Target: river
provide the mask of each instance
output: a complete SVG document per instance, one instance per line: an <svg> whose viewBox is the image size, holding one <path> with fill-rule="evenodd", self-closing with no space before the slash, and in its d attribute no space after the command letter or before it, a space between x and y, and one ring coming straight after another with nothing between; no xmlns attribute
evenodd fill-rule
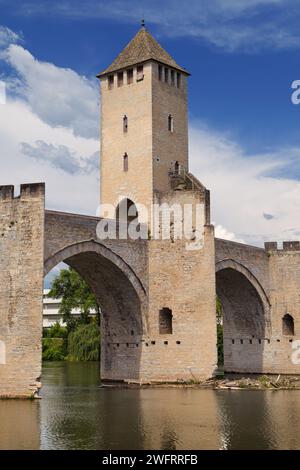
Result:
<svg viewBox="0 0 300 470"><path fill-rule="evenodd" d="M0 400L0 449L101 449L105 450L128 449L162 449L166 450L179 449L300 449L300 391L245 391L178 389L137 389L99 388L99 363L61 363L44 363L43 367L41 400Z"/></svg>

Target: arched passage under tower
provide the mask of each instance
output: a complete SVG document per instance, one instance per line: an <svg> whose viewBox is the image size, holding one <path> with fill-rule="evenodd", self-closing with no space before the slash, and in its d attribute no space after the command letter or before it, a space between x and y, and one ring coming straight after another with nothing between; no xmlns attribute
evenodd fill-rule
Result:
<svg viewBox="0 0 300 470"><path fill-rule="evenodd" d="M48 258L45 262L45 275L58 264L63 262L77 271L90 287L94 294L101 309L101 380L139 380L141 341L143 332L147 331L145 316L146 295L143 286L134 272L122 258L103 245L93 241L86 241L67 246Z"/></svg>
<svg viewBox="0 0 300 470"><path fill-rule="evenodd" d="M243 265L233 260L227 259L217 263L216 268L216 292L221 305L222 315L223 336L224 368L225 372L261 372L263 369L263 361L265 345L270 342L270 306L269 301L262 287L254 275Z"/></svg>

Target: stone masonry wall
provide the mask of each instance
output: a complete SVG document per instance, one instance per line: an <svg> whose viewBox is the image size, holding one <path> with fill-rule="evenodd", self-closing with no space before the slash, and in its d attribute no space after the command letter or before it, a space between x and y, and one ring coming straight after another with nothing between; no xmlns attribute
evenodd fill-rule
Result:
<svg viewBox="0 0 300 470"><path fill-rule="evenodd" d="M152 89L152 63L144 63L143 79L138 79L136 65L133 69L133 82L128 85L126 77L126 69L124 73L124 81L122 86L118 87L117 82L117 73L114 74L114 87L109 90L107 77L101 78L101 163L100 167L101 179L101 204L111 204L116 206L121 198L130 198L135 204L143 204L149 208L152 202ZM126 151L128 155L128 171L123 170L123 157ZM123 132L123 118L126 114L128 121L128 132ZM107 217L113 218L113 213Z"/></svg>
<svg viewBox="0 0 300 470"><path fill-rule="evenodd" d="M1 345L0 364L0 396L17 397L29 397L35 394L39 385L38 381L41 374L42 303L44 249L44 184L23 184L21 188L20 197L14 197L14 186L0 186L0 341Z"/></svg>
<svg viewBox="0 0 300 470"><path fill-rule="evenodd" d="M216 333L215 310L214 232L213 226L204 226L205 212L204 195L197 191L179 191L160 194L160 202L184 204L189 203L202 205L202 226L203 244L199 249L187 250L186 240L150 240L149 245L149 333L144 339L142 347L141 364L141 381L153 380L162 381L198 380L212 375L216 367ZM159 334L159 311L164 308L172 309L172 334Z"/></svg>
<svg viewBox="0 0 300 470"><path fill-rule="evenodd" d="M168 83L163 79L159 81L158 66L157 62L152 64L152 111L153 133L153 189L156 191L168 191L170 187L170 182L168 173L171 168L174 168L174 162L178 161L187 171L188 167L188 113L187 78L184 74L180 74L180 87L171 84L170 69ZM168 130L168 117L170 114L173 119L173 131Z"/></svg>

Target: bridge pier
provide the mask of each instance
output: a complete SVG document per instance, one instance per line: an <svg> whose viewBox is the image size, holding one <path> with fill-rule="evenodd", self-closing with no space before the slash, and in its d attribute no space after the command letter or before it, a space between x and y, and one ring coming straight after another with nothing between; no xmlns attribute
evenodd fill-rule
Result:
<svg viewBox="0 0 300 470"><path fill-rule="evenodd" d="M41 373L42 304L44 250L44 211L45 185L41 184L22 184L19 197L14 197L14 186L0 186L0 192L0 355L0 397L32 397L38 392Z"/></svg>

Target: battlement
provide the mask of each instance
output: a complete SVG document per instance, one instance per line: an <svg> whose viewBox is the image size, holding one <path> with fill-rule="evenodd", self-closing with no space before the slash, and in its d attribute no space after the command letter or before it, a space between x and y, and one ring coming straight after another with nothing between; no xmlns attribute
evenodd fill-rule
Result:
<svg viewBox="0 0 300 470"><path fill-rule="evenodd" d="M15 187L12 185L6 185L0 186L0 200L5 200L21 198L21 199L39 196L45 196L45 183L34 183L28 184L21 184L20 189L20 195L15 197Z"/></svg>
<svg viewBox="0 0 300 470"><path fill-rule="evenodd" d="M282 248L283 249L279 249L278 247L278 243L276 242L265 242L264 247L265 245L265 251L269 252L272 251L279 251L277 250L284 251L300 251L300 241L283 241Z"/></svg>

